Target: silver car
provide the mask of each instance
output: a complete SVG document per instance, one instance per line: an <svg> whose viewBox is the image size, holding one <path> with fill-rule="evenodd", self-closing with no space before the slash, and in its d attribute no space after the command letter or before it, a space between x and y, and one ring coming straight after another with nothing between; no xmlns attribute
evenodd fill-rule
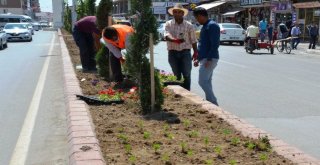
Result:
<svg viewBox="0 0 320 165"><path fill-rule="evenodd" d="M5 31L7 35L7 40L10 41L19 41L24 40L22 41L27 41L31 42L32 40L32 35L30 30L26 24L24 23L8 23L4 26L3 31Z"/></svg>
<svg viewBox="0 0 320 165"><path fill-rule="evenodd" d="M7 37L5 31L0 30L0 50L5 49L3 48L7 48Z"/></svg>

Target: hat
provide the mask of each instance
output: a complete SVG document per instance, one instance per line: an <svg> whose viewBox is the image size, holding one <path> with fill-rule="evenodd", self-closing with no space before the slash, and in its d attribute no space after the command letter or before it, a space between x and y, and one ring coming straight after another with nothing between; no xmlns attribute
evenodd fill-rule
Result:
<svg viewBox="0 0 320 165"><path fill-rule="evenodd" d="M174 7L168 9L168 13L172 15L173 15L173 10L180 10L184 12L184 16L186 16L188 14L188 10L181 5L183 4L177 3L176 3Z"/></svg>

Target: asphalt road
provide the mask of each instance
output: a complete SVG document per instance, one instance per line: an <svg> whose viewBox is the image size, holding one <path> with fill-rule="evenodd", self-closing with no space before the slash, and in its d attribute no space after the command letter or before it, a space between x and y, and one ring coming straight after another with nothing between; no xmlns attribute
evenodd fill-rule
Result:
<svg viewBox="0 0 320 165"><path fill-rule="evenodd" d="M25 164L67 164L67 154L66 115L64 102L63 87L62 66L60 48L57 32L49 31L40 31L35 33L32 42L12 42L8 43L8 48L0 51L0 110L0 165L9 165L9 162L22 162Z"/></svg>
<svg viewBox="0 0 320 165"><path fill-rule="evenodd" d="M320 159L320 143L317 142L320 138L320 77L320 55L314 55L308 54L298 51L293 51L290 55L286 54L280 53L275 50L275 55L268 54L268 50L259 50L253 55L246 54L243 47L236 45L223 45L219 47L220 55L220 60L213 76L213 87L219 103L222 108L232 113L258 127L313 156ZM161 42L155 48L155 67L171 72L171 69L167 61L166 42ZM198 68L192 68L192 91L204 97L204 93L197 83L198 77Z"/></svg>

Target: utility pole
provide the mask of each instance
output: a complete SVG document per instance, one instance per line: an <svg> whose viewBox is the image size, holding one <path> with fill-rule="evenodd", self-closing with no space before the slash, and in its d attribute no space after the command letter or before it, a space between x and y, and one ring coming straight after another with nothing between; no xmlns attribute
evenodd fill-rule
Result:
<svg viewBox="0 0 320 165"><path fill-rule="evenodd" d="M77 4L77 0L72 0L72 7L73 5L72 10L72 30L74 27L74 25L77 20L77 15L76 10Z"/></svg>

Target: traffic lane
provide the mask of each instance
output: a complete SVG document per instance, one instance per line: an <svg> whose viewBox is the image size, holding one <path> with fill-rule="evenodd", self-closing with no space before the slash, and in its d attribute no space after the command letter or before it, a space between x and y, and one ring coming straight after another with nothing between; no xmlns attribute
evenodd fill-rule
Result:
<svg viewBox="0 0 320 165"><path fill-rule="evenodd" d="M47 43L50 41L52 34L45 34L35 37L32 42L10 42L8 49L0 54L0 74L3 76L0 80L0 118L0 132L1 130L0 139L0 148L2 148L0 152L0 164L9 164L9 160L16 143L22 125L37 83L40 72L43 65L44 59L39 56L43 55L48 49L48 47L40 47L36 44Z"/></svg>
<svg viewBox="0 0 320 165"><path fill-rule="evenodd" d="M64 103L63 74L63 70L61 54L61 50L57 34L53 34L57 36L56 37L53 49L53 51L41 58L51 58L45 83L43 92L35 125L33 132L26 164L67 164L68 157L67 150L68 152L67 137L66 108Z"/></svg>

